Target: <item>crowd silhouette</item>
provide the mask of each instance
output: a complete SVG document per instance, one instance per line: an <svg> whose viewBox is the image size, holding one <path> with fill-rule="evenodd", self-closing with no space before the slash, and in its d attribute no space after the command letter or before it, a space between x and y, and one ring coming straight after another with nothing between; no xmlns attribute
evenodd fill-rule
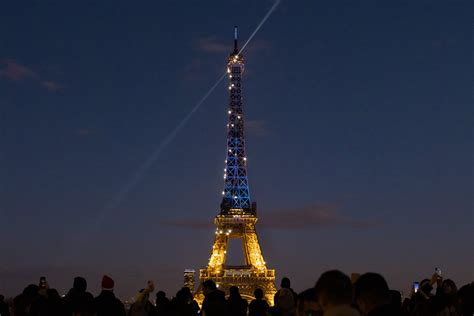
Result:
<svg viewBox="0 0 474 316"><path fill-rule="evenodd" d="M155 290L154 282L149 281L146 287L137 292L134 302L127 308L114 294L114 280L108 276L102 278L102 292L95 298L87 290L87 281L81 277L74 278L73 286L63 298L56 289L50 288L44 277L40 279L39 285L31 284L26 287L23 292L8 302L0 294L0 316L198 316L374 316L474 316L474 283L466 284L459 289L451 279L444 279L436 273L429 279L425 279L420 282L415 282L410 295L402 299L401 293L390 289L385 279L378 273L367 273L351 278L336 269L322 274L313 287L298 294L293 290L289 278L283 278L279 289L274 296L274 305L270 306L264 298L263 289L255 289L254 294L255 298L250 303L240 295L238 287L230 286L228 295L218 288L214 281L208 280L201 285L204 298L201 306L197 303L191 290L186 287L181 288L172 299L168 299L164 291L157 291L155 300L152 304L150 296Z"/></svg>

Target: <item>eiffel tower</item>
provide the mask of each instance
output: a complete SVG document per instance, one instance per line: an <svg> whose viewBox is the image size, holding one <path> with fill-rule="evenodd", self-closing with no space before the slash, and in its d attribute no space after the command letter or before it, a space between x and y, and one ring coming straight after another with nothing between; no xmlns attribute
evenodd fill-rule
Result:
<svg viewBox="0 0 474 316"><path fill-rule="evenodd" d="M229 102L227 132L227 156L225 161L223 198L220 207L220 214L216 216L214 221L216 226L215 239L207 268L200 270L200 284L196 298L202 301L202 283L210 279L216 282L220 289L228 293L229 287L234 285L238 287L242 296L248 300L252 299L254 290L260 288L264 291L267 301L272 305L276 289L274 284L275 278L275 270L267 269L259 244L255 227L257 221L256 204L251 202L247 175L244 130L244 120L242 100L242 76L244 69L244 59L237 46L237 27L234 29L234 49L228 58L227 69L229 80ZM244 257L243 265L233 266L226 264L226 255L230 239L241 239Z"/></svg>

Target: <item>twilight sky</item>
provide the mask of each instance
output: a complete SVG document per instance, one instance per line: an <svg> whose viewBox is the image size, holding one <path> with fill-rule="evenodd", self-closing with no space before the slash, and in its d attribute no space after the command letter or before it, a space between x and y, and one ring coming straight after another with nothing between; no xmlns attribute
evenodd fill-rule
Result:
<svg viewBox="0 0 474 316"><path fill-rule="evenodd" d="M13 296L43 275L62 292L71 286L74 275L86 276L91 292L98 293L101 275L108 274L116 280L116 293L124 298L132 295L150 279L172 296L181 285L183 269L206 266L214 237L213 218L219 210L226 145L227 85L223 81L146 170L141 167L225 71L226 59L231 50L233 26L238 24L241 42L247 39L275 1L154 1L135 3L128 1L38 1L7 1L0 10L0 293ZM260 243L268 266L277 270L277 283L282 276L290 276L297 291L310 287L324 270L337 267L347 273L374 271L382 273L394 289L407 290L413 281L433 274L435 265L460 285L474 279L473 230L473 127L472 1L295 1L283 0L244 52L246 67L243 84L250 188L252 199L258 203ZM240 257L232 248L230 264ZM132 180L143 169L138 182Z"/></svg>

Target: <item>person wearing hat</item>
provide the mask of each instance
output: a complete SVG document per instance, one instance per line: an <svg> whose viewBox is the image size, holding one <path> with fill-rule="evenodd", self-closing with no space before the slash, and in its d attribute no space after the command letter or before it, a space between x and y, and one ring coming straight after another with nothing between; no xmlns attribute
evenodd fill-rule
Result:
<svg viewBox="0 0 474 316"><path fill-rule="evenodd" d="M96 316L126 316L125 308L123 304L120 300L116 298L113 292L114 286L114 280L105 274L102 279L102 290L100 294L95 298L93 303Z"/></svg>

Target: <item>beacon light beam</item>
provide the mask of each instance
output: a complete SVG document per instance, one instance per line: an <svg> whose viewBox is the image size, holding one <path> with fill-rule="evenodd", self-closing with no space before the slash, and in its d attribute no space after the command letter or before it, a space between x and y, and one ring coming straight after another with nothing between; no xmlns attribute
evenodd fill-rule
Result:
<svg viewBox="0 0 474 316"><path fill-rule="evenodd" d="M259 24L254 31L247 40L242 47L239 52L239 54L243 52L246 47L256 34L273 12L281 2L283 0L276 0L275 2ZM235 32L234 36L237 37L237 31L235 28Z"/></svg>
<svg viewBox="0 0 474 316"><path fill-rule="evenodd" d="M178 125L168 134L147 159L136 171L128 183L124 185L114 197L99 212L95 222L91 226L91 230L98 227L105 217L108 212L118 206L122 202L125 197L143 177L148 169L150 168L159 156L174 139L179 132L191 118L192 116L206 100L220 83L227 75L225 72L208 91L204 95ZM275 2L266 14L240 50L239 53L241 53L267 20L282 0L276 0ZM80 237L90 235L90 232L83 231L83 233L78 235L78 239L83 239ZM237 36L237 30L235 30L234 36Z"/></svg>
<svg viewBox="0 0 474 316"><path fill-rule="evenodd" d="M191 118L192 116L212 93L224 78L227 75L224 73L206 93L192 109L183 119L165 138L156 148L154 151L142 165L136 170L131 179L115 196L104 208L102 212L99 215L96 221L96 225L102 221L106 212L118 206L124 198L143 177L145 173L153 164L166 147L168 146Z"/></svg>
<svg viewBox="0 0 474 316"><path fill-rule="evenodd" d="M212 93L222 80L226 77L227 73L224 73L200 100L186 116L158 146L146 161L137 169L129 183L125 185L111 201L104 207L104 211L112 209L120 204L126 194L138 183L145 173L164 150L171 142L192 116ZM281 0L276 0L275 2L266 14L240 50L239 49L239 54L243 52L245 48L264 24L279 4L280 4ZM97 222L100 222L104 215L101 215L105 212L100 213ZM234 29L234 38L237 39L237 28Z"/></svg>
<svg viewBox="0 0 474 316"><path fill-rule="evenodd" d="M81 241L88 235L90 235L91 231L97 229L109 211L120 205L124 198L143 177L148 169L150 168L163 151L172 141L193 115L211 94L224 78L226 77L227 73L224 73L197 103L183 119L163 140L143 164L137 169L128 183L122 187L112 199L100 210L96 219L89 230L85 230L78 234L78 236L76 240ZM61 262L64 260L57 260Z"/></svg>

